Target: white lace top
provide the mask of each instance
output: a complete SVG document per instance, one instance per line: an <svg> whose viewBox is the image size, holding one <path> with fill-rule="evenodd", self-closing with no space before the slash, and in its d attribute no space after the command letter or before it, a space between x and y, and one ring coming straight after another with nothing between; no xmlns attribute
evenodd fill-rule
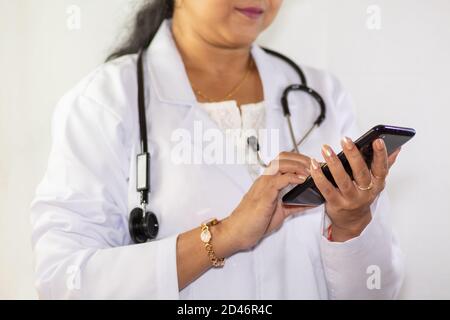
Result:
<svg viewBox="0 0 450 320"><path fill-rule="evenodd" d="M258 133L260 129L265 129L266 120L265 109L263 101L256 103L243 105L239 108L235 100L209 103L198 103L209 115L212 120L216 122L219 127L224 131L226 139L232 138L234 145L237 150L242 150L245 157L243 160L248 169L250 175L254 181L262 172L262 169L257 160L255 152L247 146L247 138L253 135L259 138Z"/></svg>

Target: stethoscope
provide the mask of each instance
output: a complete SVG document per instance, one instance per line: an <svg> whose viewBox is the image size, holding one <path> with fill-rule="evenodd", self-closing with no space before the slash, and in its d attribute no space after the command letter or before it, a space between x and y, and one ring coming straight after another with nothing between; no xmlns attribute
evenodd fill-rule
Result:
<svg viewBox="0 0 450 320"><path fill-rule="evenodd" d="M131 239L136 243L143 243L153 240L157 237L159 229L159 224L156 215L152 212L147 210L150 188L150 168L151 156L148 150L147 128L145 106L145 92L143 56L144 50L141 50L138 55L137 66L138 94L138 108L140 132L140 137L141 153L136 156L136 189L140 196L140 206L133 209L130 214L129 221L129 228ZM302 70L294 61L279 53L266 48L262 48L265 52L281 59L291 66L295 70L299 76L301 83L288 86L283 92L281 102L284 116L288 123L289 132L293 146L292 151L299 153L298 147L302 144L315 128L319 127L325 119L326 113L326 105L319 93L309 87L305 76ZM288 99L289 95L292 91L299 91L304 92L311 96L317 103L320 107L320 113L313 124L299 141L296 140L292 124ZM248 145L257 155L258 160L261 166L268 167L262 160L259 153L260 147L258 140L255 136L251 136L247 140Z"/></svg>

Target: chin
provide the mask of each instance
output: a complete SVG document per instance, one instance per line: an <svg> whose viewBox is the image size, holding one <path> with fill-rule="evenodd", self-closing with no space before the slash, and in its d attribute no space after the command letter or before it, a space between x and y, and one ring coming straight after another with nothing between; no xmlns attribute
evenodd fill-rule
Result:
<svg viewBox="0 0 450 320"><path fill-rule="evenodd" d="M255 40L247 40L243 41L238 41L234 42L236 47L242 48L251 46L252 44Z"/></svg>
<svg viewBox="0 0 450 320"><path fill-rule="evenodd" d="M247 35L240 34L230 38L232 43L239 47L243 47L251 45L257 38L259 34L255 34Z"/></svg>

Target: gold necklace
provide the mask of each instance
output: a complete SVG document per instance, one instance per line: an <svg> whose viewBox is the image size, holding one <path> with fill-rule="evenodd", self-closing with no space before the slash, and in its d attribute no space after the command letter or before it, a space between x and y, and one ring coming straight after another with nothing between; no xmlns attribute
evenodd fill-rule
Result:
<svg viewBox="0 0 450 320"><path fill-rule="evenodd" d="M245 75L241 81L235 86L232 89L225 97L219 100L216 100L212 99L197 89L192 85L192 87L195 93L199 96L205 99L209 102L215 102L224 101L230 98L240 89L247 79L249 75L253 65L253 60L254 59L250 58L248 69Z"/></svg>

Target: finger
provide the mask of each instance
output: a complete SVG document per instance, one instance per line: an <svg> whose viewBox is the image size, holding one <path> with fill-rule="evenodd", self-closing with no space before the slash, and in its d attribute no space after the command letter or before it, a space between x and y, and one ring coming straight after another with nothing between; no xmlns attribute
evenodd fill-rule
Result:
<svg viewBox="0 0 450 320"><path fill-rule="evenodd" d="M352 140L348 137L344 137L341 142L343 149L343 151L350 165L353 174L353 178L358 185L363 186L368 186L371 182L372 177L369 169L365 161L360 152Z"/></svg>
<svg viewBox="0 0 450 320"><path fill-rule="evenodd" d="M309 168L310 164L310 157L307 156L303 154L301 154L294 152L282 152L278 155L277 159L280 160L289 160L298 161L302 163L307 167Z"/></svg>
<svg viewBox="0 0 450 320"><path fill-rule="evenodd" d="M310 173L309 166L310 165L306 166L301 162L293 160L275 160L270 163L269 167L265 170L264 174L269 175L274 175L278 173L294 173L298 175L303 175L307 177Z"/></svg>
<svg viewBox="0 0 450 320"><path fill-rule="evenodd" d="M274 176L271 185L277 193L286 187L291 184L300 184L306 181L306 177L303 176L290 173L280 175L276 176Z"/></svg>
<svg viewBox="0 0 450 320"><path fill-rule="evenodd" d="M341 196L339 192L329 180L324 175L320 165L315 159L311 159L311 175L317 187L327 202L336 202L341 200Z"/></svg>
<svg viewBox="0 0 450 320"><path fill-rule="evenodd" d="M385 180L388 174L389 169L388 164L388 159L387 150L383 139L377 139L372 143L373 151L373 158L371 166L371 170L373 175L374 181L375 186L384 187Z"/></svg>
<svg viewBox="0 0 450 320"><path fill-rule="evenodd" d="M396 161L399 154L401 150L401 148L399 148L395 150L388 158L388 168L390 169L392 166Z"/></svg>
<svg viewBox="0 0 450 320"><path fill-rule="evenodd" d="M324 145L322 148L322 154L338 187L342 194L346 197L353 197L357 195L357 191L355 186L351 178L345 170L342 163L333 150L329 145Z"/></svg>

